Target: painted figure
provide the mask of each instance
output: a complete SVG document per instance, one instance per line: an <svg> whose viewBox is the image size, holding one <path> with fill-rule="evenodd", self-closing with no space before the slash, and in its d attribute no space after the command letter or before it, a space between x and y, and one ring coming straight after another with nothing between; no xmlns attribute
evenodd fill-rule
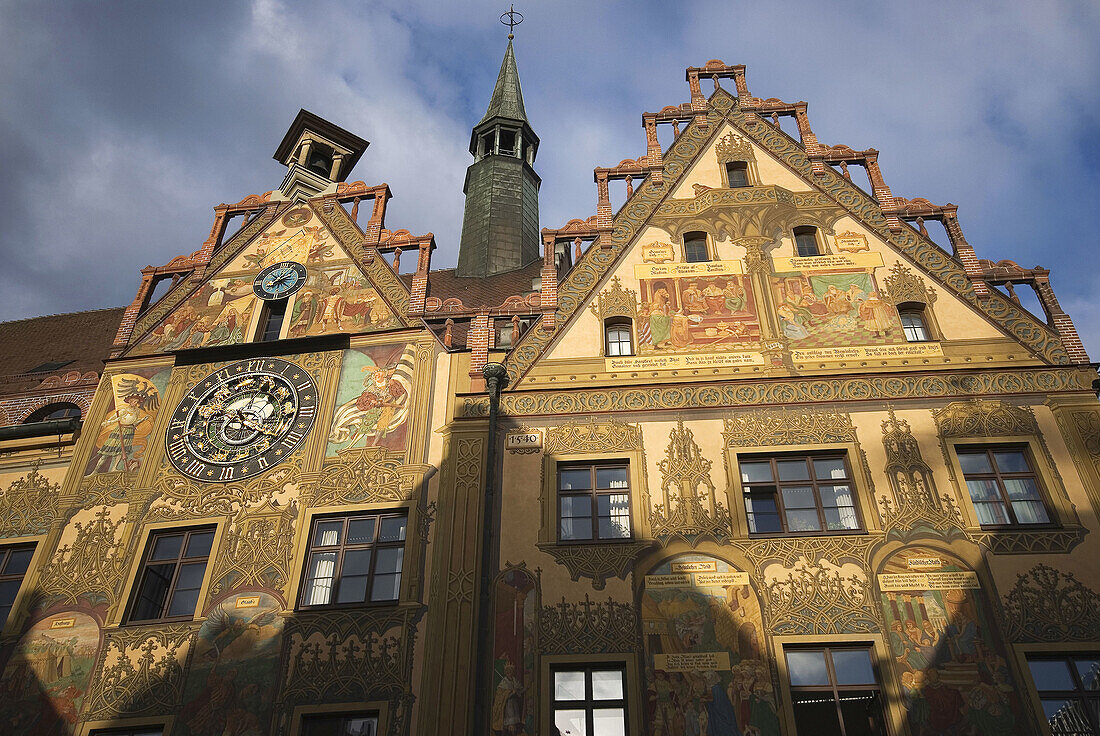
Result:
<svg viewBox="0 0 1100 736"><path fill-rule="evenodd" d="M112 378L116 409L105 418L96 439L95 446L84 475L118 471L135 472L140 466L159 404L159 393L155 385L147 379L137 375L123 374Z"/></svg>
<svg viewBox="0 0 1100 736"><path fill-rule="evenodd" d="M859 315L863 321L865 329L875 334L876 337L883 336L889 332L893 323L892 309L878 297L876 292L871 292L869 296L859 305Z"/></svg>
<svg viewBox="0 0 1100 736"><path fill-rule="evenodd" d="M662 287L656 290L650 308L648 318L651 342L656 347L661 347L667 343L671 336L671 320L669 303L670 299L667 289Z"/></svg>

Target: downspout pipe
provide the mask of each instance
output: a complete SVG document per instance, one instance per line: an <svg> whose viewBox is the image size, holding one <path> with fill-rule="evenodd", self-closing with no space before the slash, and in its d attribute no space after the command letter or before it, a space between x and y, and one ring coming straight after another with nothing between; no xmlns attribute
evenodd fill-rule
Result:
<svg viewBox="0 0 1100 736"><path fill-rule="evenodd" d="M507 371L501 363L487 363L483 369L489 401L488 441L483 506L477 637L473 736L488 736L493 687L492 678L492 668L493 660L491 631L492 611L492 587L495 570L493 563L497 524L496 477L497 418L499 408L500 392L506 383Z"/></svg>
<svg viewBox="0 0 1100 736"><path fill-rule="evenodd" d="M0 427L0 442L6 441L49 436L55 436L74 433L80 428L82 423L79 417L68 417L68 418L48 420L46 421Z"/></svg>

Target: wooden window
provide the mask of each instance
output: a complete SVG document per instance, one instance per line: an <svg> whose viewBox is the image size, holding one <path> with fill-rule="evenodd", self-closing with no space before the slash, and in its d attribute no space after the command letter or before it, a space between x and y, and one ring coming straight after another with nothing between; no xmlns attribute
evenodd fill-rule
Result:
<svg viewBox="0 0 1100 736"><path fill-rule="evenodd" d="M354 713L319 714L303 716L302 721L301 736L376 736L378 728L378 719L377 714L364 712Z"/></svg>
<svg viewBox="0 0 1100 736"><path fill-rule="evenodd" d="M389 603L399 600L408 515L403 512L392 513L366 513L314 519L300 600L301 608Z"/></svg>
<svg viewBox="0 0 1100 736"><path fill-rule="evenodd" d="M173 529L154 532L149 538L139 574L134 598L130 610L129 622L194 618L214 536L214 528L204 527L195 529Z"/></svg>
<svg viewBox="0 0 1100 736"><path fill-rule="evenodd" d="M9 616L34 553L35 544L0 547L0 628Z"/></svg>
<svg viewBox="0 0 1100 736"><path fill-rule="evenodd" d="M1027 449L1024 445L959 448L957 454L966 484L981 526L1000 527L1022 525L1049 524L1051 520L1041 493L1038 478L1029 460Z"/></svg>
<svg viewBox="0 0 1100 736"><path fill-rule="evenodd" d="M258 332L258 340L263 342L276 340L279 338L287 306L288 299L279 299L265 302Z"/></svg>
<svg viewBox="0 0 1100 736"><path fill-rule="evenodd" d="M162 736L163 732L163 726L159 725L148 725L126 728L96 729L91 731L89 736Z"/></svg>
<svg viewBox="0 0 1100 736"><path fill-rule="evenodd" d="M627 539L631 537L629 467L625 462L588 465L569 465L558 467L559 541L578 541Z"/></svg>
<svg viewBox="0 0 1100 736"><path fill-rule="evenodd" d="M817 228L812 226L802 226L794 228L793 232L795 241L797 256L802 257L816 256L821 254L817 238Z"/></svg>
<svg viewBox="0 0 1100 736"><path fill-rule="evenodd" d="M627 736L627 720L625 672L621 666L591 665L552 670L552 712L551 716L553 733L595 736Z"/></svg>
<svg viewBox="0 0 1100 736"><path fill-rule="evenodd" d="M1100 733L1100 654L1071 654L1059 655L1027 655L1027 663L1035 687L1038 692L1044 714L1053 736L1094 736Z"/></svg>
<svg viewBox="0 0 1100 736"><path fill-rule="evenodd" d="M873 665L871 649L866 646L840 647L825 646L812 648L786 648L785 652L791 688L792 705L797 733L806 736L887 736L882 693Z"/></svg>
<svg viewBox="0 0 1100 736"><path fill-rule="evenodd" d="M607 357L630 356L634 354L632 343L632 328L630 320L610 320L605 323L605 353Z"/></svg>
<svg viewBox="0 0 1100 736"><path fill-rule="evenodd" d="M907 342L922 342L931 340L930 333L927 326L924 315L923 310L909 308L899 311L902 326Z"/></svg>
<svg viewBox="0 0 1100 736"><path fill-rule="evenodd" d="M705 262L710 260L707 244L707 237L705 232L691 232L684 235L683 246L683 258L684 262Z"/></svg>
<svg viewBox="0 0 1100 736"><path fill-rule="evenodd" d="M748 176L748 166L747 162L741 161L732 161L726 163L726 169L728 184L729 188L742 188L751 186Z"/></svg>
<svg viewBox="0 0 1100 736"><path fill-rule="evenodd" d="M746 510L750 532L756 534L789 532L796 533L846 532L861 529L854 485L844 454L816 454L812 455L785 455L743 458L739 462Z"/></svg>

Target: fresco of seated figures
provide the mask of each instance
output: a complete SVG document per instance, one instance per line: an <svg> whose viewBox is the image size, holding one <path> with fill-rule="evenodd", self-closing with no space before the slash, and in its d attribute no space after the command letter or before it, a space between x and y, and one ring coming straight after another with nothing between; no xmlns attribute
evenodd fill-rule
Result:
<svg viewBox="0 0 1100 736"><path fill-rule="evenodd" d="M327 453L330 457L344 450L369 447L381 447L391 450L404 450L409 412L409 400L414 369L415 345L401 343L352 349L344 352L333 420L328 439Z"/></svg>
<svg viewBox="0 0 1100 736"><path fill-rule="evenodd" d="M736 273L717 276L692 276L677 278L639 279L642 302L639 324L639 345L641 354L657 352L710 352L759 343L761 332L751 285L748 277Z"/></svg>
<svg viewBox="0 0 1100 736"><path fill-rule="evenodd" d="M689 734L779 736L780 730L771 670L764 641L761 605L746 572L739 571L720 559L692 554L661 563L647 574L641 600L642 632L646 657L647 709L645 719L656 736L685 736Z"/></svg>
<svg viewBox="0 0 1100 736"><path fill-rule="evenodd" d="M110 377L111 397L107 413L98 429L93 448L85 469L85 475L120 471L135 472L140 469L159 410L162 394L172 373L170 368L155 368L115 374Z"/></svg>
<svg viewBox="0 0 1100 736"><path fill-rule="evenodd" d="M973 734L1005 736L1030 732L1020 705L1020 690L1009 669L1008 656L993 628L989 605L984 599L977 574L937 550L911 547L892 556L877 578L893 664L900 686L912 736L940 736Z"/></svg>
<svg viewBox="0 0 1100 736"><path fill-rule="evenodd" d="M293 297L289 324L288 337L304 337L336 331L363 332L402 326L400 321L365 278L353 267L318 271L308 270L307 284Z"/></svg>

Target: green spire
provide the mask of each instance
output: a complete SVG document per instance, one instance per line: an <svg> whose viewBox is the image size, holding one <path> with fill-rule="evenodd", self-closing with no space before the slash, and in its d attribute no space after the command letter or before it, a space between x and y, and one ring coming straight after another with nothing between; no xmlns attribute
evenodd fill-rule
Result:
<svg viewBox="0 0 1100 736"><path fill-rule="evenodd" d="M497 117L523 122L528 122L526 116L512 41L509 40L507 48L486 114L478 124L479 126L492 118Z"/></svg>

